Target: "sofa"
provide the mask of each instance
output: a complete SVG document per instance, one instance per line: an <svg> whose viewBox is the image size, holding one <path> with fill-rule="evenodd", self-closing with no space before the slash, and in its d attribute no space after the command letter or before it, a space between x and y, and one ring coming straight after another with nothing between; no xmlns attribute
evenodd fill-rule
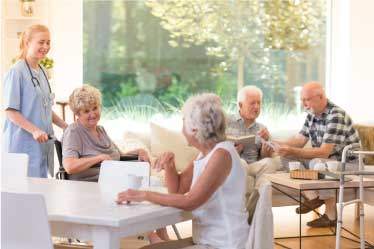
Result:
<svg viewBox="0 0 374 249"><path fill-rule="evenodd" d="M165 151L170 151L174 152L176 159L176 167L179 172L192 160L197 156L198 152L194 147L189 147L181 131L182 127L181 120L177 117L165 120L161 119L152 121L148 123L120 126L124 129L119 133L123 133L123 137L118 137L118 124L105 124L106 129L111 137L114 138L117 144L122 150L127 151L137 148L143 148L148 151L152 158L155 158ZM355 126L359 131L364 149L369 150L374 150L373 144L374 138L374 126L362 126ZM275 190L273 190L272 200L275 207L281 206L298 205L295 201ZM297 130L280 130L276 132L272 132L273 139L284 139L297 132ZM357 197L357 193L352 188L345 192L345 201L351 200ZM374 203L374 190L369 190L365 192L367 201ZM151 171L151 175L158 178L163 185L164 178L162 172ZM285 189L297 199L298 192ZM371 163L370 158L367 158L364 163ZM117 137L110 133L117 130ZM374 170L374 166L365 166L369 169ZM122 124L129 123L125 119Z"/></svg>
<svg viewBox="0 0 374 249"><path fill-rule="evenodd" d="M355 127L358 131L360 135L361 141L362 146L363 150L370 151L374 151L374 123L365 123L367 124L363 124L355 125ZM364 197L365 203L369 204L370 205L374 205L374 189L365 189L364 193ZM374 156L366 156L364 159L365 166L365 170L372 171L374 171ZM374 179L374 176L370 176L368 177L373 177Z"/></svg>

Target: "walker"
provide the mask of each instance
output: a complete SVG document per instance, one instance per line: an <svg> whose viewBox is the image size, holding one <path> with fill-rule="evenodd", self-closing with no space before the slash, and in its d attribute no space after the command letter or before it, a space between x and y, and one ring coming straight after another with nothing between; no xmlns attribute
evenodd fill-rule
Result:
<svg viewBox="0 0 374 249"><path fill-rule="evenodd" d="M355 203L359 204L360 224L360 249L365 249L365 243L364 212L364 186L363 175L374 175L374 171L364 171L363 155L374 155L374 151L363 151L359 150L361 147L359 143L346 146L343 150L341 163L342 167L340 172L336 172L340 179L339 193L338 207L338 216L336 232L336 245L335 249L341 249L341 234L343 219L343 208L347 205ZM345 175L355 175L359 176L359 199L357 199L343 203L344 189L344 179ZM358 171L345 171L346 165L346 158L351 155L359 155L359 167ZM369 248L374 248L369 245L368 244Z"/></svg>

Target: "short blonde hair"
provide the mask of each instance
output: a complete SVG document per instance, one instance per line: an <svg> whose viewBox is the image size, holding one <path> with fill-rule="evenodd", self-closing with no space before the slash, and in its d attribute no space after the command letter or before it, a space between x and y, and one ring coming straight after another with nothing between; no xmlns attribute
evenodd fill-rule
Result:
<svg viewBox="0 0 374 249"><path fill-rule="evenodd" d="M19 54L17 57L17 59L25 59L27 51L27 42L29 42L32 38L35 33L40 33L38 32L46 33L50 33L48 27L47 27L44 25L39 24L35 24L28 27L22 32L19 45Z"/></svg>
<svg viewBox="0 0 374 249"><path fill-rule="evenodd" d="M183 106L182 111L184 118L185 128L188 133L192 134L193 128L197 130L196 136L195 136L199 143L203 144L209 141L219 142L225 140L226 138L225 132L226 128L226 121L225 114L222 107L220 98L216 95L211 93L206 93L190 97Z"/></svg>
<svg viewBox="0 0 374 249"><path fill-rule="evenodd" d="M244 102L247 97L248 94L251 93L255 93L259 94L261 99L262 99L263 95L263 93L261 89L256 86L252 85L247 85L239 90L237 96L237 103L239 107L239 103L240 103Z"/></svg>
<svg viewBox="0 0 374 249"><path fill-rule="evenodd" d="M101 92L96 88L92 86L87 85L83 85L82 87L74 89L72 93L69 98L69 105L74 114L77 115L81 110L95 106L101 108Z"/></svg>

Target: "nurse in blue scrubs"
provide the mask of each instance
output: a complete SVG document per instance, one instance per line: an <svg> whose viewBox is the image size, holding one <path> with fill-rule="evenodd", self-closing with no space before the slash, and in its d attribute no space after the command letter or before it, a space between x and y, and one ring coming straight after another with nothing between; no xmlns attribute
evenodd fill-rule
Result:
<svg viewBox="0 0 374 249"><path fill-rule="evenodd" d="M54 146L53 141L49 138L53 137L53 133L52 122L63 129L68 125L52 111L54 97L50 87L45 69L38 64L46 55L50 49L50 34L48 28L42 25L32 25L23 32L20 43L20 53L18 62L14 65L5 76L4 89L4 103L3 108L5 109L6 117L3 136L4 140L4 151L11 153L25 153L29 155L28 177L47 177L48 168L53 176L53 157Z"/></svg>

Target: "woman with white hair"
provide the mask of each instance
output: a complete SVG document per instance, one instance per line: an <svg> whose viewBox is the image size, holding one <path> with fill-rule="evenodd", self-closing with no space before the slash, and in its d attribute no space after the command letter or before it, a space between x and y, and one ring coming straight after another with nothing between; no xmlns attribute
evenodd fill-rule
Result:
<svg viewBox="0 0 374 249"><path fill-rule="evenodd" d="M98 181L100 169L99 164L105 160L120 160L120 156L124 155L108 136L104 128L98 124L101 116L101 94L99 90L94 87L88 85L84 85L75 89L69 97L69 105L77 119L72 125L71 123L64 132L62 142L63 166L68 174L70 180L91 181ZM139 149L127 153L133 155L138 155L139 160L148 161L149 158L145 150Z"/></svg>
<svg viewBox="0 0 374 249"><path fill-rule="evenodd" d="M193 161L179 174L176 169L173 153L167 152L160 156L153 165L156 170L165 170L165 180L169 193L165 194L147 191L129 190L119 193L117 203L124 203L128 201L148 201L158 204L175 207L185 210L192 211L193 219L193 238L175 241L171 241L144 247L145 248L184 248L205 249L209 248L226 249L244 249L249 230L245 205L246 174L240 163L240 158L232 143L225 141L225 117L219 97L213 94L202 94L189 98L185 103L182 111L183 115L183 133L190 145L201 151L197 158Z"/></svg>

